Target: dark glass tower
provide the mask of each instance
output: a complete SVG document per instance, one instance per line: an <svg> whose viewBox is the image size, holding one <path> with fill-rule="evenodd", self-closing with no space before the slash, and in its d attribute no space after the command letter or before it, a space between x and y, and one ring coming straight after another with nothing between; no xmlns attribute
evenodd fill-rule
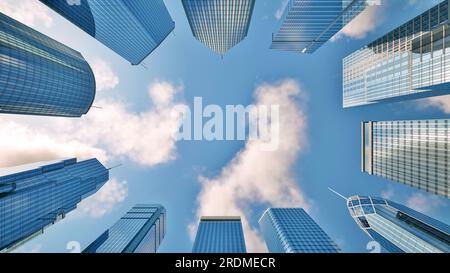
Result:
<svg viewBox="0 0 450 273"><path fill-rule="evenodd" d="M358 225L363 231L387 250L394 253L450 253L450 227L443 223L407 207L382 198L366 196L354 196L347 199L347 205L351 215Z"/></svg>
<svg viewBox="0 0 450 273"><path fill-rule="evenodd" d="M281 25L277 33L273 35L271 49L287 51L292 51L300 53L313 53L337 33L346 25L364 10L369 4L373 4L374 0L329 0L325 1L317 0L287 0L289 1L281 19Z"/></svg>
<svg viewBox="0 0 450 273"><path fill-rule="evenodd" d="M0 169L0 251L10 251L43 232L45 228L64 218L66 214L75 209L82 200L98 191L109 180L109 172L98 160L94 159L79 162L75 158L59 161L41 162L13 167Z"/></svg>
<svg viewBox="0 0 450 273"><path fill-rule="evenodd" d="M195 253L246 253L246 248L242 226L241 219L240 217L202 217L199 225L192 252Z"/></svg>
<svg viewBox="0 0 450 273"><path fill-rule="evenodd" d="M156 253L158 248L162 241L166 233L166 211L164 207L160 205L136 205L129 211L117 222L100 236L82 252L86 253Z"/></svg>
<svg viewBox="0 0 450 273"><path fill-rule="evenodd" d="M369 174L383 177L392 181L400 183L435 194L450 198L449 184L450 178L450 134L450 120L446 119L440 120L421 120L399 121L362 122L362 170Z"/></svg>
<svg viewBox="0 0 450 273"><path fill-rule="evenodd" d="M95 94L95 80L91 68L80 53L48 37L1 13L0 14L0 113L15 114L74 117L79 117L88 112L94 100Z"/></svg>
<svg viewBox="0 0 450 273"><path fill-rule="evenodd" d="M301 208L268 208L259 221L261 231L270 253L336 253L340 251L338 247L313 219Z"/></svg>
<svg viewBox="0 0 450 273"><path fill-rule="evenodd" d="M138 65L162 43L165 39L175 28L175 24L162 0L135 0L131 1L127 0L81 0L79 5L69 3L69 1L53 0L39 0L67 19L87 33L111 49L134 65Z"/></svg>
<svg viewBox="0 0 450 273"><path fill-rule="evenodd" d="M183 6L187 16L194 37L218 54L222 55L239 43L247 36L255 3L255 0L205 0L201 1L193 0L182 0Z"/></svg>

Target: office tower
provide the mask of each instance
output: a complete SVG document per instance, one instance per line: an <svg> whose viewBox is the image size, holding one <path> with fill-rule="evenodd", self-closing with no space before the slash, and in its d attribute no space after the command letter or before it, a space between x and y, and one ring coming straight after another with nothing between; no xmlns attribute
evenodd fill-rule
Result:
<svg viewBox="0 0 450 273"><path fill-rule="evenodd" d="M362 171L372 175L380 176L390 180L446 197L450 198L449 188L450 174L450 119L444 119L440 120L421 120L399 121L367 122L362 122Z"/></svg>
<svg viewBox="0 0 450 273"><path fill-rule="evenodd" d="M313 219L301 208L268 208L259 221L260 229L270 253L336 253L340 251L338 247Z"/></svg>
<svg viewBox="0 0 450 273"><path fill-rule="evenodd" d="M450 93L450 54L449 50L450 44L450 29L448 24L449 14L449 2L447 0L443 2L383 36L345 58L343 62L343 108L379 103L392 102L436 96Z"/></svg>
<svg viewBox="0 0 450 273"><path fill-rule="evenodd" d="M382 198L366 196L354 196L346 199L348 208L351 215L361 229L374 240L378 242L385 250L395 253L450 253L450 226L407 207Z"/></svg>
<svg viewBox="0 0 450 273"><path fill-rule="evenodd" d="M0 168L0 251L10 251L44 232L45 228L64 218L66 214L75 209L82 200L98 191L109 180L109 172L98 160L94 159L78 162L75 158L59 161L40 162L8 168Z"/></svg>
<svg viewBox="0 0 450 273"><path fill-rule="evenodd" d="M377 2L373 0L330 0L326 1L316 0L287 0L289 1L280 20L281 24L277 33L272 35L272 42L271 49L287 51L293 51L301 53L313 53L318 49L365 9L369 5Z"/></svg>
<svg viewBox="0 0 450 273"><path fill-rule="evenodd" d="M117 222L100 236L82 252L86 253L156 253L166 233L166 211L164 207L160 205L149 205L141 204L135 206L129 211Z"/></svg>
<svg viewBox="0 0 450 273"><path fill-rule="evenodd" d="M193 253L246 253L246 249L242 225L240 217L202 217L198 228L193 248Z"/></svg>
<svg viewBox="0 0 450 273"><path fill-rule="evenodd" d="M79 0L79 3L72 3L75 1L47 0L39 0L43 3L77 26L100 42L104 44L133 65L138 65L160 45L173 30L175 25L163 1L164 0L135 0L131 1L125 0Z"/></svg>
<svg viewBox="0 0 450 273"><path fill-rule="evenodd" d="M91 69L80 53L40 33L1 13L0 14L0 113L50 116L79 117L88 112L94 100L95 94L95 79Z"/></svg>
<svg viewBox="0 0 450 273"><path fill-rule="evenodd" d="M255 0L205 0L201 1L193 0L181 0L190 25L194 37L218 54L222 55L246 38L248 32L255 3Z"/></svg>

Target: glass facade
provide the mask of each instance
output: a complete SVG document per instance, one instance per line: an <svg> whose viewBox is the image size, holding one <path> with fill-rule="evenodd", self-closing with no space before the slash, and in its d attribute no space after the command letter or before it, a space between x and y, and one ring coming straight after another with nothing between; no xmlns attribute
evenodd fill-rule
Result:
<svg viewBox="0 0 450 273"><path fill-rule="evenodd" d="M273 34L271 49L287 51L293 51L301 53L313 53L318 49L365 9L367 5L376 3L372 0L330 0L326 1L314 0L289 0L287 6L281 19L281 25L277 33Z"/></svg>
<svg viewBox="0 0 450 273"><path fill-rule="evenodd" d="M109 172L98 160L94 159L78 162L75 158L59 161L40 162L8 168L0 168L0 251L10 251L43 232L45 228L64 218L66 214L75 209L78 203L99 190L109 180Z"/></svg>
<svg viewBox="0 0 450 273"><path fill-rule="evenodd" d="M255 3L255 0L205 0L201 1L193 0L182 0L183 6L187 16L194 37L218 54L222 55L246 38L248 32Z"/></svg>
<svg viewBox="0 0 450 273"><path fill-rule="evenodd" d="M362 122L362 170L369 174L379 176L435 194L450 198L449 188L450 174L448 171L450 168L450 119L443 119L441 120L422 120L400 121L368 122Z"/></svg>
<svg viewBox="0 0 450 273"><path fill-rule="evenodd" d="M270 253L336 253L340 251L336 244L331 239L311 217L301 208L268 208L259 221L260 228Z"/></svg>
<svg viewBox="0 0 450 273"><path fill-rule="evenodd" d="M195 253L246 253L246 248L242 225L240 217L202 217L200 221L192 252Z"/></svg>
<svg viewBox="0 0 450 273"><path fill-rule="evenodd" d="M351 215L360 228L373 239L379 243L388 251L394 253L450 253L450 226L420 213L402 205L381 198L365 196L354 196L347 199L347 205Z"/></svg>
<svg viewBox="0 0 450 273"><path fill-rule="evenodd" d="M129 211L117 222L83 251L85 253L156 253L158 248L165 236L166 232L166 211L164 207L160 205L136 205Z"/></svg>
<svg viewBox="0 0 450 273"><path fill-rule="evenodd" d="M71 5L70 1L52 0L39 0L43 3L76 25L84 31L111 49L134 65L138 65L162 43L165 39L175 28L175 24L162 0L135 0L131 1L123 0L81 0L79 5Z"/></svg>
<svg viewBox="0 0 450 273"><path fill-rule="evenodd" d="M92 70L80 53L48 37L1 13L0 14L0 87L1 92L0 99L0 113L50 116L79 117L88 112L94 100L95 94L95 80Z"/></svg>
<svg viewBox="0 0 450 273"><path fill-rule="evenodd" d="M410 99L415 99L446 94L450 93L450 55L449 51L450 45L450 31L448 23L449 15L449 0L445 1L427 11L345 58L343 62L343 108L386 102L393 102Z"/></svg>

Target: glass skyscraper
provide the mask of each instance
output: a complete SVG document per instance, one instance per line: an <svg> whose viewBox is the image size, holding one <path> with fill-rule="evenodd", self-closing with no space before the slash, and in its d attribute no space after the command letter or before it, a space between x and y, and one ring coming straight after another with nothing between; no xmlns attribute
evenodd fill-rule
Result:
<svg viewBox="0 0 450 273"><path fill-rule="evenodd" d="M273 34L271 49L287 51L293 51L301 53L313 53L318 49L365 9L370 4L374 4L375 0L329 0L325 1L317 0L289 0L282 17L280 20L281 24L277 33Z"/></svg>
<svg viewBox="0 0 450 273"><path fill-rule="evenodd" d="M440 120L420 120L400 121L362 122L362 171L372 175L380 176L396 182L404 184L439 195L450 198L449 188L450 174L450 119L444 119Z"/></svg>
<svg viewBox="0 0 450 273"><path fill-rule="evenodd" d="M135 0L131 1L125 0L79 0L79 4L73 4L73 2L63 0L39 0L43 3L67 19L87 33L111 49L134 65L138 65L162 43L169 34L173 31L175 24L162 0Z"/></svg>
<svg viewBox="0 0 450 273"><path fill-rule="evenodd" d="M331 239L311 217L301 208L268 208L259 221L260 229L270 253L336 253L340 251L336 244Z"/></svg>
<svg viewBox="0 0 450 273"><path fill-rule="evenodd" d="M202 217L198 228L192 252L195 253L246 253L246 247L242 225L240 217Z"/></svg>
<svg viewBox="0 0 450 273"><path fill-rule="evenodd" d="M218 54L223 55L230 49L246 38L248 32L255 3L255 0L205 0L201 1L193 0L182 0L183 6L187 16L194 37Z"/></svg>
<svg viewBox="0 0 450 273"><path fill-rule="evenodd" d="M94 159L78 162L75 158L59 161L41 162L7 168L0 168L0 251L9 251L43 233L45 228L64 218L66 214L75 209L82 200L98 191L109 180L109 172L98 160Z"/></svg>
<svg viewBox="0 0 450 273"><path fill-rule="evenodd" d="M129 211L117 222L100 236L82 252L86 253L156 253L166 233L166 211L164 207L160 205L149 205L141 204L135 206Z"/></svg>
<svg viewBox="0 0 450 273"><path fill-rule="evenodd" d="M446 0L399 27L345 58L343 62L343 108L387 102L393 102L441 95L450 93L450 54L449 1Z"/></svg>
<svg viewBox="0 0 450 273"><path fill-rule="evenodd" d="M376 241L388 251L394 253L450 253L450 226L402 205L381 198L366 196L354 196L347 199L347 205L351 215L362 230L374 240Z"/></svg>
<svg viewBox="0 0 450 273"><path fill-rule="evenodd" d="M0 14L0 113L50 116L79 117L88 112L94 100L96 88L93 72L88 64L80 53L48 37L1 13Z"/></svg>

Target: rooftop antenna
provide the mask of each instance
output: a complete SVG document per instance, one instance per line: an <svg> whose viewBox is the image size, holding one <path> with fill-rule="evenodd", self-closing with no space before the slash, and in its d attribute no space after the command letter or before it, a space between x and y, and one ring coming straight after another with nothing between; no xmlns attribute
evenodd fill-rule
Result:
<svg viewBox="0 0 450 273"><path fill-rule="evenodd" d="M93 105L92 107L91 105L91 108L102 109L104 109L102 107Z"/></svg>
<svg viewBox="0 0 450 273"><path fill-rule="evenodd" d="M111 170L122 166L122 164L118 164L118 165L108 168L108 170Z"/></svg>
<svg viewBox="0 0 450 273"><path fill-rule="evenodd" d="M331 188L328 188L330 191L334 193L338 196L345 200L349 199Z"/></svg>
<svg viewBox="0 0 450 273"><path fill-rule="evenodd" d="M141 66L147 70L148 70L148 68L144 62L143 63L142 61Z"/></svg>

